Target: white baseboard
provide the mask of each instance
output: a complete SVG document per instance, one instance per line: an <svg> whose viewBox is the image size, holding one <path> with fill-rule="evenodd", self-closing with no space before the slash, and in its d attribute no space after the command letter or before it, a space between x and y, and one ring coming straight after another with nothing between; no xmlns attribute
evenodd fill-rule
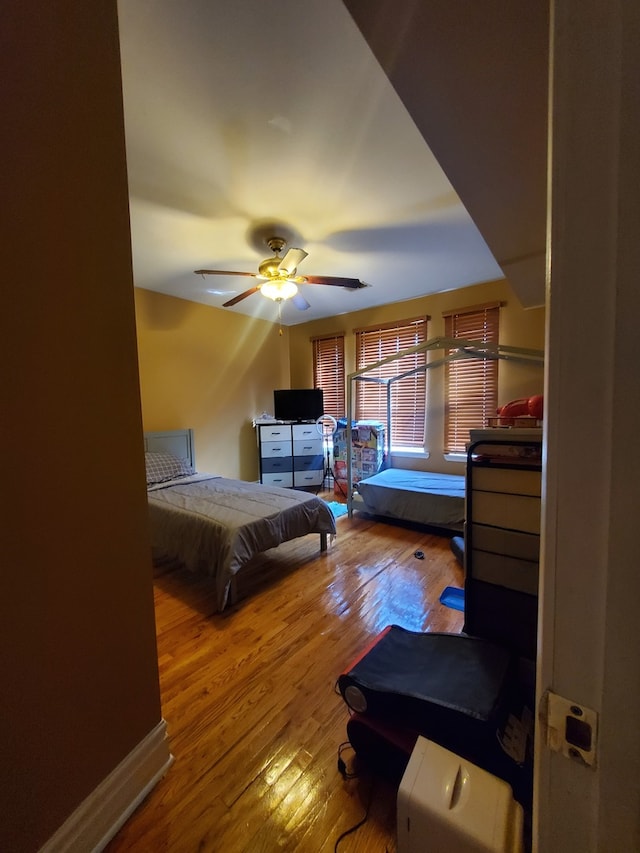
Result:
<svg viewBox="0 0 640 853"><path fill-rule="evenodd" d="M99 853L166 772L174 760L169 750L166 732L166 722L162 720L98 786L81 804L41 849L40 853Z"/></svg>

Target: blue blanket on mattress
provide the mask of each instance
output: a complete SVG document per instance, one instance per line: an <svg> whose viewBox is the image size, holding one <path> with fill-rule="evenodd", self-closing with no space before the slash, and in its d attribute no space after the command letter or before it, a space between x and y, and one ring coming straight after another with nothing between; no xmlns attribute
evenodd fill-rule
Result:
<svg viewBox="0 0 640 853"><path fill-rule="evenodd" d="M465 475L458 475L416 471L394 468L389 468L357 483L357 489L364 503L366 511L373 514L429 525L446 527L458 530L462 529L465 511Z"/></svg>

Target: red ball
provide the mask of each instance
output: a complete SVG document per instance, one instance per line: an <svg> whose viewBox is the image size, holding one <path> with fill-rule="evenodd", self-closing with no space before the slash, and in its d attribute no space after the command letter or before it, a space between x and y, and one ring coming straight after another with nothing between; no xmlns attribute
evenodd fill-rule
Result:
<svg viewBox="0 0 640 853"><path fill-rule="evenodd" d="M523 399L513 400L503 405L499 411L500 416L503 418L509 418L520 417L528 414L528 399Z"/></svg>
<svg viewBox="0 0 640 853"><path fill-rule="evenodd" d="M528 403L528 413L533 417L541 421L543 417L543 395L534 395L529 398Z"/></svg>

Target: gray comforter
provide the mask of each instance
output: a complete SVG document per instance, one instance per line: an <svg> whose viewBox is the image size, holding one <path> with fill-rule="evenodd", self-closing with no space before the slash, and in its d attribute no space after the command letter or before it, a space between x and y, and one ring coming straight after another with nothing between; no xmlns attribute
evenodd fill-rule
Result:
<svg viewBox="0 0 640 853"><path fill-rule="evenodd" d="M232 580L241 567L257 554L290 540L310 533L331 534L336 532L334 516L326 503L316 496L308 493L208 475L199 474L150 487L148 495L152 545L155 560L162 559L176 560L194 572L205 573L215 579L218 610L223 610L227 602Z"/></svg>

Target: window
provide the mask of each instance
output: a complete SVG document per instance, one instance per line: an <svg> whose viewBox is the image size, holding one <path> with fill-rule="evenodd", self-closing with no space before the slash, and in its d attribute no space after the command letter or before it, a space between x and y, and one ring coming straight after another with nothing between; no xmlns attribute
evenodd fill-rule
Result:
<svg viewBox="0 0 640 853"><path fill-rule="evenodd" d="M391 404L391 423L392 431L390 444L393 449L410 448L424 448L426 396L426 376L424 368L392 383ZM382 326L356 329L356 360L358 369L415 346L426 341L428 317L421 317ZM361 420L379 420L387 424L387 385L360 380L356 382L356 419ZM426 357L424 351L403 356L367 375L385 379L403 374L425 365Z"/></svg>
<svg viewBox="0 0 640 853"><path fill-rule="evenodd" d="M344 334L339 334L326 337L312 338L313 356L313 386L323 390L324 412L336 418L344 417L346 409L345 400Z"/></svg>
<svg viewBox="0 0 640 853"><path fill-rule="evenodd" d="M469 358L448 362L445 366L445 453L464 453L469 439L469 429L482 428L488 426L488 418L496 416L497 401L498 361L493 359ZM446 337L498 344L499 320L499 303L444 313Z"/></svg>

